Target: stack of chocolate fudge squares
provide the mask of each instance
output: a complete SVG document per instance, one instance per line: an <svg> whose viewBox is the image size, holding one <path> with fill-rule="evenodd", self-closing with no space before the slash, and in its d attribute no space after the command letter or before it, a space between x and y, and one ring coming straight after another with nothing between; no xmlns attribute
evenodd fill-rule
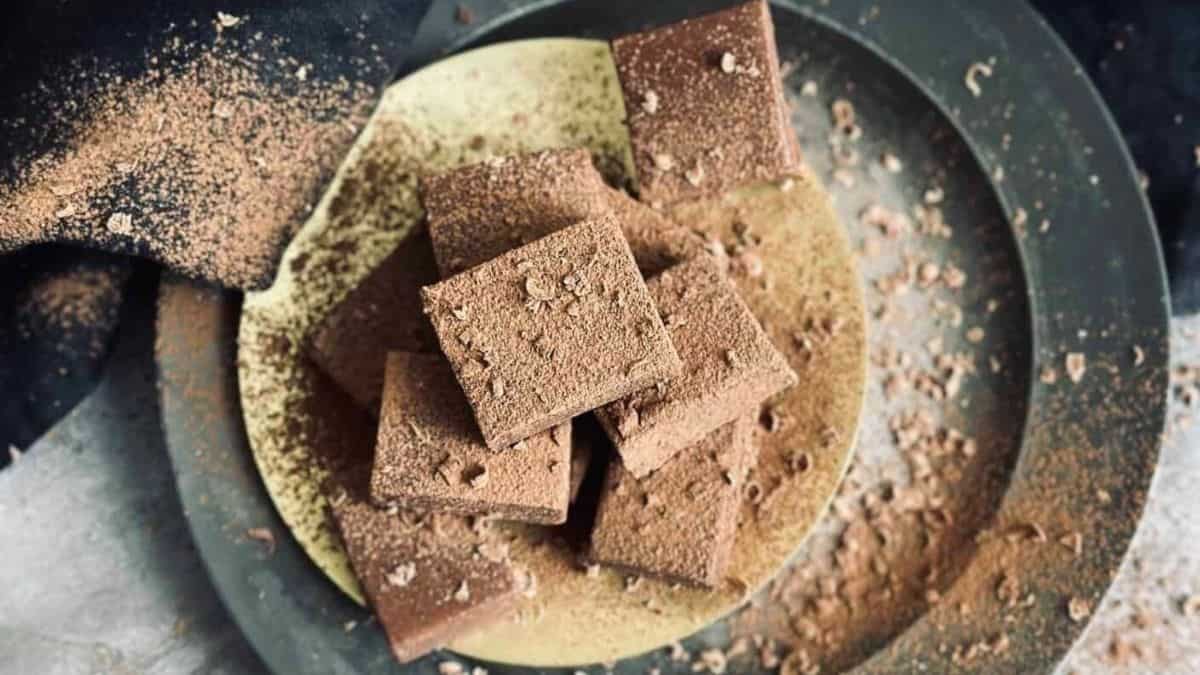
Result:
<svg viewBox="0 0 1200 675"><path fill-rule="evenodd" d="M743 480L756 461L755 424L764 403L797 382L797 376L767 336L703 237L666 215L670 206L797 173L801 160L783 96L771 19L765 1L755 0L723 11L616 39L611 43L625 103L639 198L606 183L586 149L554 149L498 158L420 179L428 235L413 240L431 249L438 279L420 279L411 245L388 259L335 309L309 344L309 354L348 394L379 417L374 460L361 485L332 499L332 512L357 573L399 659L407 660L510 611L530 582L478 523L487 518L555 526L565 522L589 463L609 454L586 555L590 562L627 572L710 589L720 584L734 544ZM592 416L607 437L607 448L581 443L571 427L581 416Z"/></svg>

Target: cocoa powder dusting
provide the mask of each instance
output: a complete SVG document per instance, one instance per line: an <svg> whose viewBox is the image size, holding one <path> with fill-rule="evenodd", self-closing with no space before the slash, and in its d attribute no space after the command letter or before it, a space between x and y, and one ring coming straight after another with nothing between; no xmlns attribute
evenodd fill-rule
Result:
<svg viewBox="0 0 1200 675"><path fill-rule="evenodd" d="M226 28L209 43L186 43L179 37L157 53L147 53L145 73L133 79L83 63L68 77L79 84L71 97L47 103L46 119L9 119L0 125L11 132L32 124L52 124L67 127L66 142L20 167L13 179L0 186L0 253L50 240L83 243L108 250L149 256L184 274L246 289L268 285L284 246L303 219L365 117L374 89L343 77L325 81L319 71L296 76L303 65L287 54L284 39L251 32L249 25ZM372 66L363 65L364 78Z"/></svg>
<svg viewBox="0 0 1200 675"><path fill-rule="evenodd" d="M1192 544L1197 529L1194 506L1178 496L1190 494L1199 467L1193 459L1196 437L1189 418L1196 403L1195 386L1200 379L1200 367L1194 363L1196 352L1194 335L1188 334L1196 319L1174 319L1172 349L1176 364L1171 371L1171 400L1156 484L1151 490L1137 536L1119 573L1101 602L1093 603L1089 627L1062 667L1063 672L1194 672L1200 659L1195 647L1200 639L1200 597ZM1129 363L1140 367L1143 361L1130 353Z"/></svg>
<svg viewBox="0 0 1200 675"><path fill-rule="evenodd" d="M1007 341L1000 328L1015 309L1007 303L974 301L988 271L946 254L957 229L947 222L965 197L939 166L889 152L894 167L921 167L932 189L905 205L907 197L875 187L880 178L856 158L870 151L864 130L870 110L858 113L849 97L823 104L814 100L810 116L828 125L830 177L843 212L858 216L844 221L865 252L861 261L869 307L873 307L870 380L867 408L888 420L884 432L861 428L854 461L827 514L795 562L733 619L733 638L777 645L787 672L835 672L855 664L925 615L945 633L924 635L932 661L943 658L947 668L1002 668L1021 638L1006 626L1029 618L1037 602L1053 602L1065 623L1072 596L1037 575L1040 564L1050 556L1077 558L1075 537L1088 521L1053 512L1053 499L1032 500L988 526L1004 488L1018 438L1006 425L1017 425L1024 409L1008 410L974 392L982 388L1000 398L1022 389L1013 379L1031 356ZM829 326L816 319L795 335L796 345L816 359ZM762 519L772 512L771 488L757 485L747 496ZM1096 597L1078 597L1074 603L1075 615L1095 605ZM1015 288L989 281L988 290L1007 298ZM951 624L973 626L971 631L949 630ZM1081 534L1082 555L1087 556L1088 539ZM1063 461L1080 461L1066 452Z"/></svg>
<svg viewBox="0 0 1200 675"><path fill-rule="evenodd" d="M49 272L31 283L16 307L16 330L22 338L28 339L36 335L53 335L64 341L91 328L115 323L120 307L121 293L129 276L129 268L115 263L106 265L81 265ZM106 346L106 331L92 331L86 348L90 357L98 357Z"/></svg>

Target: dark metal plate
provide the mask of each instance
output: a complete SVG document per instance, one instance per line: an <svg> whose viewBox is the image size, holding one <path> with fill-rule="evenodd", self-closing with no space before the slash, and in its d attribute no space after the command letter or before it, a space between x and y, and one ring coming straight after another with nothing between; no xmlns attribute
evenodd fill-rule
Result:
<svg viewBox="0 0 1200 675"><path fill-rule="evenodd" d="M1017 637L1002 663L978 662L975 670L1050 671L1082 630L1068 619L1062 603L1066 594L1098 599L1111 580L1133 534L1157 458L1167 385L1167 297L1161 257L1149 211L1111 119L1074 60L1040 18L1024 4L915 0L881 9L871 2L789 3L775 7L781 50L822 60L829 82L849 82L878 108L890 138L919 152L931 127L952 129L959 164L946 179L971 190L978 254L967 263L1013 277L1007 335L1013 372L1007 378L988 381L1005 444L1012 445L1003 487L988 499L988 520L1019 523L1036 506L1071 513L1078 528L1093 534L1084 557L1054 556L1040 562L1035 607L1010 629ZM234 341L238 302L234 296L175 282L165 284L160 306L159 343L164 423L184 502L200 550L230 610L267 663L278 672L434 672L430 659L405 669L391 664L378 629L366 626L344 631L346 621L366 622L367 616L336 590L285 533L258 479L244 435L237 396ZM472 3L480 22L460 29L449 49L544 34L603 36L699 11L714 2L582 2ZM937 647L986 636L988 627L935 607L888 643L857 654L856 667L863 672L960 671ZM1090 374L1074 387L1045 385L1034 375L1043 364L1061 365L1065 351L1086 353ZM1054 225L1046 235L1017 237L1007 225L1019 209L1032 210ZM272 527L281 545L268 565L242 533L255 525ZM998 65L977 99L962 84L968 65L993 57ZM956 592L971 592L965 582L994 573L992 556L968 556ZM640 673L649 665L690 670L656 655L617 664L617 672ZM1131 349L1137 345L1145 359L1135 368ZM493 674L524 671L492 665Z"/></svg>

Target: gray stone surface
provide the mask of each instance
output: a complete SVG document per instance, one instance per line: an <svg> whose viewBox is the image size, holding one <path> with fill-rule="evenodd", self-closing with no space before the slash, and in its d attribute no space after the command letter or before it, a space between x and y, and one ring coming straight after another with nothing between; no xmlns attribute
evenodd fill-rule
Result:
<svg viewBox="0 0 1200 675"><path fill-rule="evenodd" d="M10 468L0 473L0 672L54 675L85 673L259 673L263 668L222 606L195 551L180 507L159 424L152 346L153 322L149 315L128 317L123 323L116 351L98 388ZM154 303L146 301L144 313L153 312Z"/></svg>
<svg viewBox="0 0 1200 675"><path fill-rule="evenodd" d="M0 473L0 673L260 673L262 666L221 605L194 550L176 495L158 420L149 317L133 317L125 323L118 348L100 387L13 467ZM1179 599L1200 592L1200 452L1200 427L1191 428L1188 406L1174 400L1169 417L1171 425L1143 523L1131 553L1084 636L1058 673L1200 673L1200 617L1184 617ZM1175 321L1173 343L1176 364L1200 364L1200 318ZM1117 660L1111 655L1114 639L1125 645L1126 656ZM1137 618L1149 618L1147 627L1138 627Z"/></svg>
<svg viewBox="0 0 1200 675"><path fill-rule="evenodd" d="M1082 637L1059 669L1058 673L1157 673L1182 675L1200 673L1200 615L1186 617L1181 610L1182 598L1200 593L1200 427L1191 424L1192 410L1179 396L1173 396L1159 467L1149 494L1145 514L1131 549L1115 581ZM1173 320L1171 345L1173 366L1200 366L1200 316Z"/></svg>

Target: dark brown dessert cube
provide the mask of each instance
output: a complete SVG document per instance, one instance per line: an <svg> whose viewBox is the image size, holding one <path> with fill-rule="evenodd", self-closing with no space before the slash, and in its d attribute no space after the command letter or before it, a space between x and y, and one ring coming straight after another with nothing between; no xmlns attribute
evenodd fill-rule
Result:
<svg viewBox="0 0 1200 675"><path fill-rule="evenodd" d="M647 478L637 479L615 460L609 468L592 535L591 557L594 561L637 574L712 588L721 581L735 538L743 481L757 458L753 418L748 415L719 428L684 450L672 461Z"/></svg>
<svg viewBox="0 0 1200 675"><path fill-rule="evenodd" d="M626 397L597 411L597 418L614 443L627 470L640 477L660 467L683 448L692 445L714 429L741 416L756 412L762 401L797 382L797 377L782 354L776 349L735 288L710 257L701 256L671 268L646 284L683 363L682 375Z"/></svg>
<svg viewBox="0 0 1200 675"><path fill-rule="evenodd" d="M437 351L436 337L421 309L420 287L438 281L437 272L433 264L428 232L422 227L412 233L333 309L316 331L306 350L311 359L360 405L373 415L378 415L387 353L394 350L421 352Z"/></svg>
<svg viewBox="0 0 1200 675"><path fill-rule="evenodd" d="M698 248L698 241L690 232L624 193L608 186L593 165L588 150L576 148L543 151L492 160L421 179L421 199L425 209L437 262L443 277L448 277L494 258L504 252L581 221L597 218L611 212L616 214L640 268L647 273L654 273L687 256L688 248Z"/></svg>
<svg viewBox="0 0 1200 675"><path fill-rule="evenodd" d="M498 450L680 372L680 362L614 217L607 216L565 228L423 290L424 305L442 348L472 408L487 445Z"/></svg>
<svg viewBox="0 0 1200 675"><path fill-rule="evenodd" d="M719 193L752 181L772 180L798 169L800 157L783 92L773 27L766 0L755 0L725 10L616 39L611 43L624 99L641 199L667 203Z"/></svg>
<svg viewBox="0 0 1200 675"><path fill-rule="evenodd" d="M548 431L538 433L502 452L493 452L483 443L467 402L443 356L394 352L388 355L386 376L375 457L371 478L371 496L377 503L396 504L410 509L460 514L494 515L505 520L550 524L565 522L569 498L571 463L571 424L568 420Z"/></svg>
<svg viewBox="0 0 1200 675"><path fill-rule="evenodd" d="M461 517L438 515L419 517L406 511L390 512L377 509L365 499L344 495L332 498L331 510L354 570L399 662L409 662L459 637L508 615L515 607L519 591L513 568L500 555L482 556L479 551L498 551L479 540Z"/></svg>

